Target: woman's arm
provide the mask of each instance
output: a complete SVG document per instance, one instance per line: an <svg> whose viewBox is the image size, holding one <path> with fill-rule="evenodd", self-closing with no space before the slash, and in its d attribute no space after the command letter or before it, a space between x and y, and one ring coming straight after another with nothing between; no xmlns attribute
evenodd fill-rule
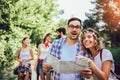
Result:
<svg viewBox="0 0 120 80"><path fill-rule="evenodd" d="M22 63L22 61L19 57L21 48L19 48L16 53L16 60L21 63Z"/></svg>
<svg viewBox="0 0 120 80"><path fill-rule="evenodd" d="M92 71L97 77L99 80L108 80L109 78L111 67L112 65L112 61L111 60L107 60L102 63L102 70L99 69L92 60L89 59L88 64L89 64ZM79 55L77 55L77 58L80 59L85 59L86 57ZM85 74L86 70L82 70L82 74L85 75L86 73ZM88 59L88 58L87 57L87 59Z"/></svg>
<svg viewBox="0 0 120 80"><path fill-rule="evenodd" d="M108 60L103 62L102 65L102 70L101 70L96 66L92 60L90 60L89 63L90 67L93 72L98 78L100 80L108 80L109 78L110 70L112 65L112 61Z"/></svg>
<svg viewBox="0 0 120 80"><path fill-rule="evenodd" d="M39 44L38 49L37 57L34 67L35 72L36 70L36 69L38 62L39 57L40 53L40 45L42 44Z"/></svg>
<svg viewBox="0 0 120 80"><path fill-rule="evenodd" d="M40 52L40 46L43 44L39 44L38 49L38 53L37 58L39 58L40 54L41 50Z"/></svg>
<svg viewBox="0 0 120 80"><path fill-rule="evenodd" d="M33 51L30 47L30 51L31 59L30 57L29 61L34 59L34 56Z"/></svg>

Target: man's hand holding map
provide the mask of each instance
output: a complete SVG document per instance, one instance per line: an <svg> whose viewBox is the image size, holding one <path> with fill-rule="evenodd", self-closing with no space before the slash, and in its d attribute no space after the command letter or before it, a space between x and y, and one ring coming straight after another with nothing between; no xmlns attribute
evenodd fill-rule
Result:
<svg viewBox="0 0 120 80"><path fill-rule="evenodd" d="M81 69L82 70L84 68L88 67L88 63L89 59L88 58L80 59L79 59L75 61L62 61L53 56L49 54L48 54L46 62L52 66L55 71L62 73L79 73Z"/></svg>

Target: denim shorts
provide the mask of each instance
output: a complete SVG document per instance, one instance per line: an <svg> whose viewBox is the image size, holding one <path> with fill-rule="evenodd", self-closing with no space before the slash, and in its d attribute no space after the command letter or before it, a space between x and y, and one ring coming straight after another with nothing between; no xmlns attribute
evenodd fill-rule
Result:
<svg viewBox="0 0 120 80"><path fill-rule="evenodd" d="M37 73L39 74L43 73L42 64L43 63L38 63L37 66ZM47 73L44 74L50 74L52 72L50 71L47 72Z"/></svg>

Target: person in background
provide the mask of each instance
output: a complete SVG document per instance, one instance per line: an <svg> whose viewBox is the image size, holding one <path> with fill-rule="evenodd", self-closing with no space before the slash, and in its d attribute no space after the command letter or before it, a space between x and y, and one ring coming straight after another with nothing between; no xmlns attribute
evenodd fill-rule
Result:
<svg viewBox="0 0 120 80"><path fill-rule="evenodd" d="M26 37L24 39L23 37L22 43L22 47L21 47L17 50L16 59L20 64L20 67L18 73L18 78L21 74L22 69L24 66L24 73L26 73L25 76L24 80L29 80L29 76L30 76L31 69L30 64L31 66L30 61L34 59L33 51L32 48L31 49L28 45L29 43L29 39L30 38Z"/></svg>
<svg viewBox="0 0 120 80"><path fill-rule="evenodd" d="M51 35L52 37L51 33L47 33L44 38L42 43L40 45L39 43L38 50L38 58L35 65L35 69L37 73L37 80L39 80L39 75L41 79L41 80L50 80L50 74L51 72L50 71L46 72L44 72L42 68L42 64L46 57L48 53L49 49L51 45L50 41L51 43ZM46 75L46 79L45 78Z"/></svg>
<svg viewBox="0 0 120 80"><path fill-rule="evenodd" d="M66 29L62 27L61 27L57 29L56 28L57 35L57 39L67 37L65 36L66 34Z"/></svg>
<svg viewBox="0 0 120 80"><path fill-rule="evenodd" d="M113 57L110 51L109 50L104 48L100 41L100 37L99 33L95 30L91 28L89 28L84 30L83 31L82 40L82 44L83 48L82 46L84 52L90 55L89 63L90 67L93 72L93 76L94 80L117 80L115 76L113 75L111 71L115 72L114 71L114 62ZM86 58L80 55L78 57L79 59Z"/></svg>
<svg viewBox="0 0 120 80"><path fill-rule="evenodd" d="M82 28L81 21L79 18L73 17L72 18L68 20L68 25L67 29L68 33L67 37L61 38L54 41L51 46L49 53L60 60L65 61L75 61L76 59L76 55L78 54L83 55L83 51L81 49L81 45L78 43L82 42L78 39L80 33L81 33ZM84 77L79 74L81 73L59 73L55 71L54 80L84 80ZM43 70L46 71L50 70L51 68L51 67L48 63L44 63L43 66ZM85 74L85 78L87 74L87 78L89 78L90 77L92 73L90 69L89 68L85 68L86 73Z"/></svg>

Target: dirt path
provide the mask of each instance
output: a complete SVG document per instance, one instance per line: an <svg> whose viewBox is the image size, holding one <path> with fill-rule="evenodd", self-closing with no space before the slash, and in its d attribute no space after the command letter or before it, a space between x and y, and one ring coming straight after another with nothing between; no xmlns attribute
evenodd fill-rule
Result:
<svg viewBox="0 0 120 80"><path fill-rule="evenodd" d="M31 61L32 73L32 80L37 80L36 77L36 71L35 73L34 67L37 57L37 55L34 55L34 59L35 60Z"/></svg>

